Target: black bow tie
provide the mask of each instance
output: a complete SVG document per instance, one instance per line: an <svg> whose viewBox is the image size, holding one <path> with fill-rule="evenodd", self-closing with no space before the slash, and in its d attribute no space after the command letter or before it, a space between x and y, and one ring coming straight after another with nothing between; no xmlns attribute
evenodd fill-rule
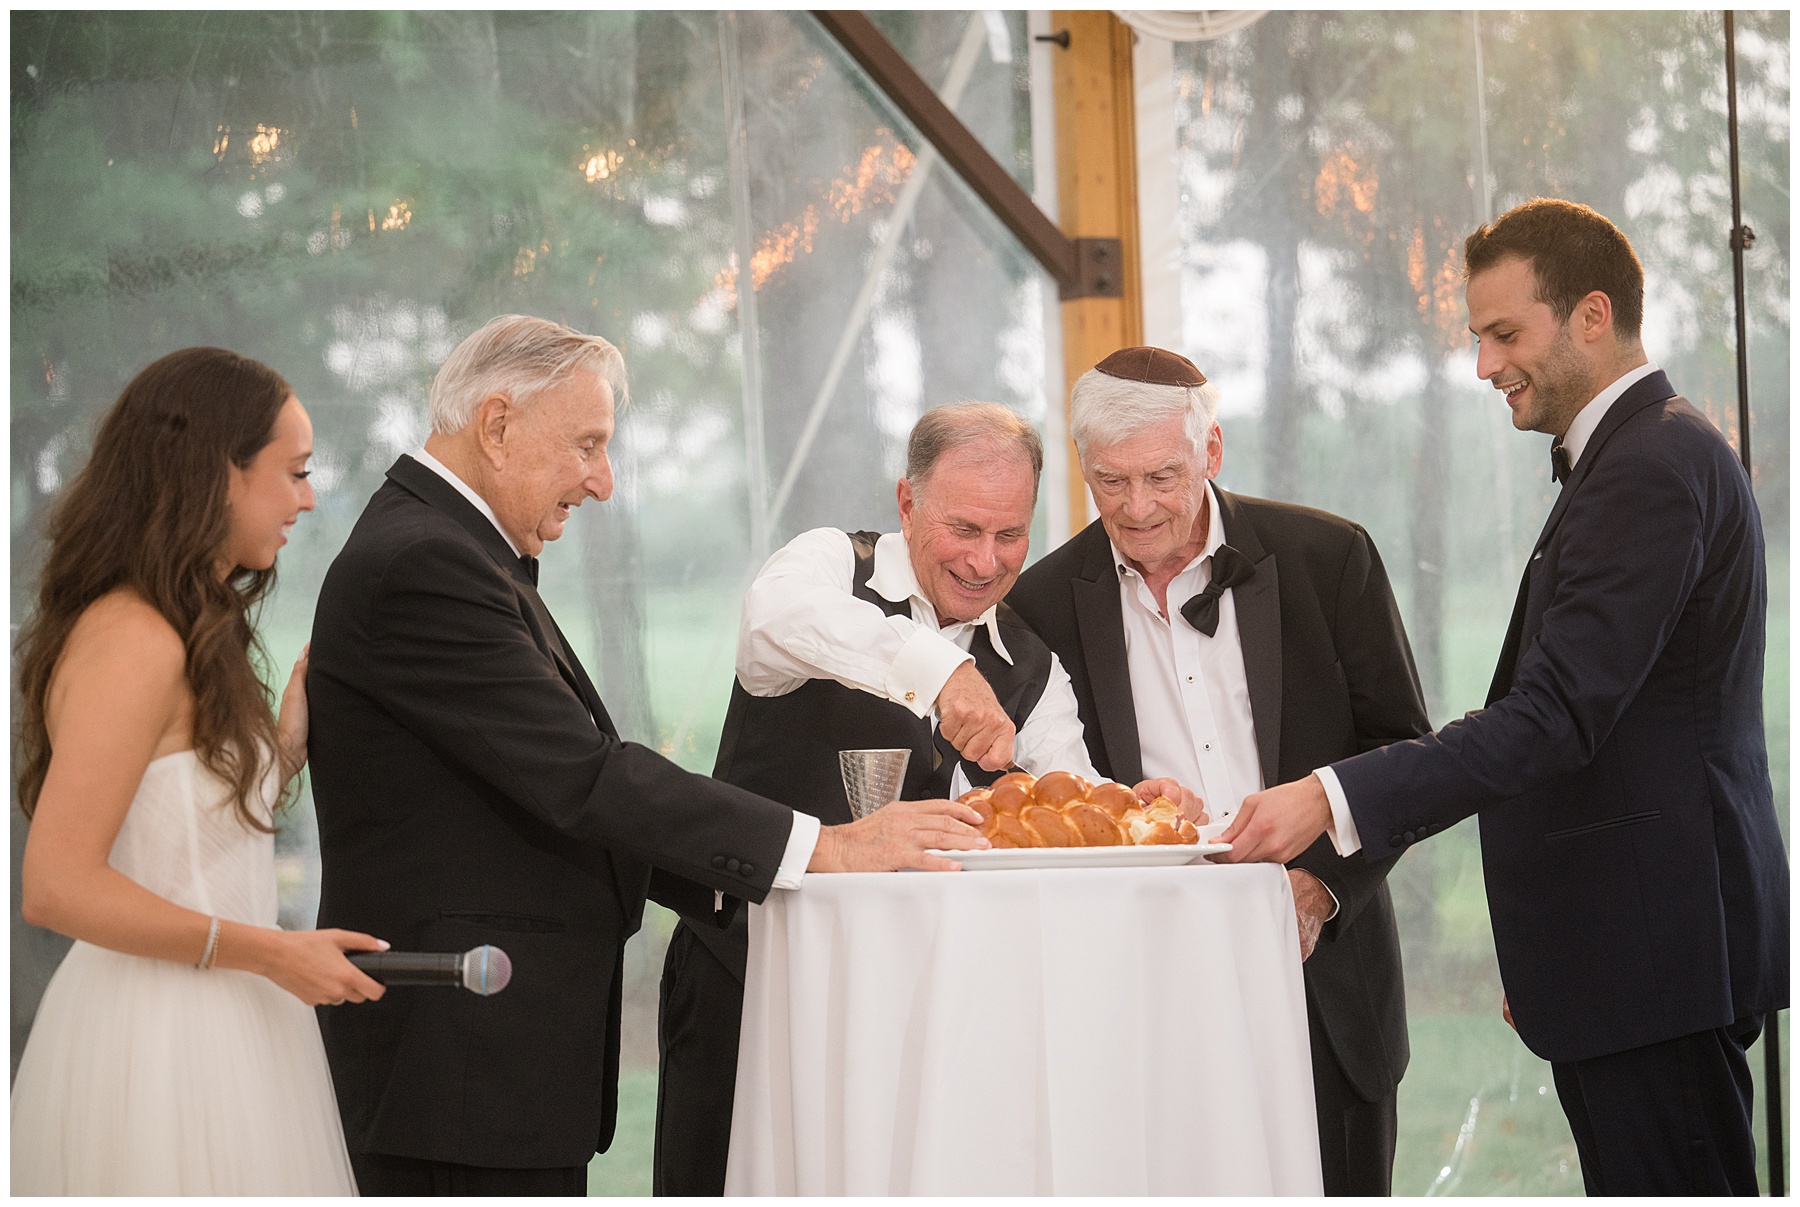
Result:
<svg viewBox="0 0 1800 1207"><path fill-rule="evenodd" d="M1216 634L1219 617L1219 600L1224 591L1248 581L1255 573L1254 566L1245 555L1228 545L1221 545L1212 555L1212 575L1210 583L1202 592L1190 598L1181 608L1182 615L1198 631L1210 637Z"/></svg>
<svg viewBox="0 0 1800 1207"><path fill-rule="evenodd" d="M1559 486L1566 481L1573 471L1568 452L1561 437L1557 437L1553 442L1550 452L1553 478Z"/></svg>
<svg viewBox="0 0 1800 1207"><path fill-rule="evenodd" d="M532 585L536 587L539 580L539 563L536 557L529 555L520 555L519 562Z"/></svg>

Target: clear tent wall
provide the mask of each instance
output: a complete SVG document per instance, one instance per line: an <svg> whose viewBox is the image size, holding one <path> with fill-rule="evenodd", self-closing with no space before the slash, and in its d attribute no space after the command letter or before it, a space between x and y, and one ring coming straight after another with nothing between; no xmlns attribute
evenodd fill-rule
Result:
<svg viewBox="0 0 1800 1207"><path fill-rule="evenodd" d="M319 509L298 526L261 622L273 680L305 643L318 581L388 464L424 439L426 386L456 341L497 312L531 312L609 337L627 354L633 395L619 427L615 500L585 507L543 564L544 592L626 736L709 771L731 681L738 595L767 552L811 526L891 529L906 432L924 407L968 397L1001 401L1062 439L1056 285L813 18L785 12L213 12L12 15L12 612L15 631L30 606L45 513L85 458L95 420L137 369L170 349L214 343L264 360L286 376L314 416ZM1147 331L1195 359L1224 389L1225 487L1322 506L1364 522L1388 560L1436 721L1480 705L1517 576L1552 490L1537 444L1511 431L1472 370L1455 257L1474 223L1540 192L1590 202L1621 224L1645 258L1651 353L1730 436L1735 426L1722 47L1716 13L1274 13L1203 41L1146 19L1135 51ZM1472 826L1411 851L1394 872L1414 1025L1395 1188L1403 1193L1576 1192L1581 1183L1545 1071L1503 1028ZM1749 258L1756 481L1770 543L1769 738L1784 823L1787 781L1788 24L1786 14L1742 13L1738 41L1746 219L1760 236ZM1021 187L1053 207L1042 32L1055 14L952 11L869 15ZM646 1189L657 974L669 919L654 913L631 952L621 1141L596 1165L596 1189ZM13 1060L64 942L19 920L14 810ZM279 835L285 922L308 925L316 902L317 853L304 796ZM1047 481L1032 542L1039 556L1069 531Z"/></svg>

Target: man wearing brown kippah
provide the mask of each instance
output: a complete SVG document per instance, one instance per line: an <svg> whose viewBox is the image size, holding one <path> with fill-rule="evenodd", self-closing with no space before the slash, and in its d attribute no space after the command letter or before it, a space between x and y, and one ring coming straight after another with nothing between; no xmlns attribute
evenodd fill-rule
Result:
<svg viewBox="0 0 1800 1207"><path fill-rule="evenodd" d="M1061 659L1071 677L1092 761L1103 774L1127 782L1168 775L1199 791L1215 818L1229 817L1246 794L1306 775L1327 762L1426 732L1430 727L1398 610L1374 545L1358 525L1317 510L1232 494L1212 485L1223 459L1216 390L1187 359L1163 349L1139 347L1116 352L1078 380L1072 393L1071 431L1101 518L1022 575L1007 601ZM1396 1133L1396 1094L1409 1055L1398 937L1385 878L1395 859L1340 858L1323 838L1288 864L1300 927L1325 1193L1386 1194L1390 1189Z"/></svg>

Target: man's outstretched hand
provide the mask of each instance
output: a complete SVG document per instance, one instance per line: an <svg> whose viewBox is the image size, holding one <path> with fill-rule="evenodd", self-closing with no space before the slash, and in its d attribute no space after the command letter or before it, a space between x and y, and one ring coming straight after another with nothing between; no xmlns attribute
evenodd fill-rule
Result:
<svg viewBox="0 0 1800 1207"><path fill-rule="evenodd" d="M889 871L905 868L958 872L961 865L941 856L926 855L927 850L982 850L991 846L979 833L980 816L968 806L948 800L894 801L862 819L848 824L822 826L808 872L858 872Z"/></svg>
<svg viewBox="0 0 1800 1207"><path fill-rule="evenodd" d="M1199 796L1171 777L1144 780L1134 787L1133 792L1141 802L1147 805L1161 795L1177 804L1185 818L1197 826L1208 824L1209 818L1204 802Z"/></svg>
<svg viewBox="0 0 1800 1207"><path fill-rule="evenodd" d="M1267 861L1286 863L1308 848L1327 828L1332 818L1329 797L1315 774L1306 778L1247 796L1229 826L1215 841L1231 844L1232 850L1212 857L1215 861L1234 862Z"/></svg>

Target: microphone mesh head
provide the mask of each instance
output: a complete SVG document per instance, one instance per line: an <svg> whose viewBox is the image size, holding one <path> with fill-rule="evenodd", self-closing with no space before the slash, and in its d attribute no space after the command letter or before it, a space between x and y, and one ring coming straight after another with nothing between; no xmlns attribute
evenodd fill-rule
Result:
<svg viewBox="0 0 1800 1207"><path fill-rule="evenodd" d="M505 988L510 980L512 972L511 962L505 951L490 945L484 945L466 952L463 962L463 983L466 988L482 996L490 996Z"/></svg>

